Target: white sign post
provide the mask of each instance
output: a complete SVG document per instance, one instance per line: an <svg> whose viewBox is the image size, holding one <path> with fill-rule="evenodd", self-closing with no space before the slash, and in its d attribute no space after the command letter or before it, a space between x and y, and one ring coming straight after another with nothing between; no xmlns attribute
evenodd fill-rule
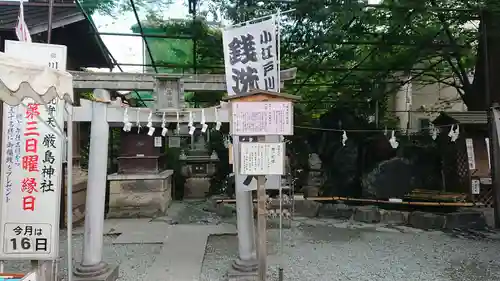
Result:
<svg viewBox="0 0 500 281"><path fill-rule="evenodd" d="M285 144L281 142L267 143L263 141L265 136L288 135L293 135L293 106L291 101L283 101L283 99L272 101L245 101L245 98L240 99L236 98L232 101L231 126L231 133L234 137L245 136L256 136L260 142L242 142L239 146L239 160L236 164L237 168L237 173L248 176L248 182L256 178L257 182L258 212L258 244L257 251L259 264L258 269L259 281L265 281L267 269L267 243L266 232L267 216L265 182L266 175L283 175L285 171L284 163L285 155ZM257 94L257 100L262 96L269 96L269 93ZM265 97L260 100L268 99Z"/></svg>
<svg viewBox="0 0 500 281"><path fill-rule="evenodd" d="M56 99L46 105L37 103L29 99L25 99L22 105L12 107L4 103L3 110L2 158L1 168L2 176L0 236L2 240L0 244L0 259L7 260L53 260L59 257L59 227L63 146L62 132L58 135L59 128L63 128L64 116L64 101ZM61 70L66 70L67 46L29 43L14 41L5 41L5 50L8 55Z"/></svg>

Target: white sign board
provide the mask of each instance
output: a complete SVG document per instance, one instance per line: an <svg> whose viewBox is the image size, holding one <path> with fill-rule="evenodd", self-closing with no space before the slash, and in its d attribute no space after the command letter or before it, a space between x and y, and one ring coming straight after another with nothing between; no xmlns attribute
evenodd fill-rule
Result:
<svg viewBox="0 0 500 281"><path fill-rule="evenodd" d="M471 193L475 195L481 194L480 193L480 180L476 179L473 179L471 185Z"/></svg>
<svg viewBox="0 0 500 281"><path fill-rule="evenodd" d="M0 245L0 259L33 260L43 260L56 259L59 255L59 227L63 141L51 128L63 127L64 102L56 99L46 105L36 104L33 100L25 99L22 106L12 107L4 104L3 113L2 158L1 168L2 174L2 187L0 234L2 241ZM5 50L8 55L63 70L66 69L67 50L65 46L29 43L14 41L5 41Z"/></svg>
<svg viewBox="0 0 500 281"><path fill-rule="evenodd" d="M228 95L236 95L249 92L251 90L256 88L279 92L278 63L277 50L276 25L276 21L274 17L273 18L260 22L239 27L230 27L223 31L223 39L225 70L226 80Z"/></svg>
<svg viewBox="0 0 500 281"><path fill-rule="evenodd" d="M476 168L475 156L473 140L474 139L468 138L465 140L466 144L466 149L468 158L469 168L471 170L475 170Z"/></svg>
<svg viewBox="0 0 500 281"><path fill-rule="evenodd" d="M284 163L285 147L284 143L240 143L240 160L239 162L240 166L239 172L243 175L284 175Z"/></svg>
<svg viewBox="0 0 500 281"><path fill-rule="evenodd" d="M162 137L158 136L159 137L154 137L154 147L161 147L162 145Z"/></svg>
<svg viewBox="0 0 500 281"><path fill-rule="evenodd" d="M231 102L232 108L231 134L237 136L273 135L293 135L293 106L292 102L272 101L270 102Z"/></svg>

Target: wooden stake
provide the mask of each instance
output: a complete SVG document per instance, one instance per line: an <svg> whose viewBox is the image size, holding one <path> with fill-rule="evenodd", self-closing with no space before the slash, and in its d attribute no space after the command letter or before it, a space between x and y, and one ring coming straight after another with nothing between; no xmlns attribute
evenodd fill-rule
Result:
<svg viewBox="0 0 500 281"><path fill-rule="evenodd" d="M265 183L265 176L257 176L257 186L258 208L258 245L257 249L258 259L258 271L259 281L266 281L267 265L267 229L266 231L267 223L266 196Z"/></svg>

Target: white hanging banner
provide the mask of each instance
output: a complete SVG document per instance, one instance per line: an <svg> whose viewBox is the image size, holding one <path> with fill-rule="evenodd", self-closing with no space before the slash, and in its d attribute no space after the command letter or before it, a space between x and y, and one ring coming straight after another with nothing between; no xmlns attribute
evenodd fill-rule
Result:
<svg viewBox="0 0 500 281"><path fill-rule="evenodd" d="M271 19L239 27L230 28L223 30L223 39L225 70L228 95L231 96L246 93L255 88L278 92L280 84L278 80L278 63L279 59L277 55L276 20L274 15Z"/></svg>
<svg viewBox="0 0 500 281"><path fill-rule="evenodd" d="M468 137L465 141L466 145L466 149L468 158L469 168L471 170L475 170L476 168L475 155L474 150L473 139L469 138Z"/></svg>
<svg viewBox="0 0 500 281"><path fill-rule="evenodd" d="M0 233L0 259L31 260L51 260L59 257L59 225L63 146L63 139L53 131L64 127L64 101L57 99L53 100L46 105L36 103L30 99L24 99L23 105L13 107L4 104L3 111L2 160L1 168L2 174L2 187ZM8 55L61 70L66 70L67 50L66 46L5 41L5 50Z"/></svg>

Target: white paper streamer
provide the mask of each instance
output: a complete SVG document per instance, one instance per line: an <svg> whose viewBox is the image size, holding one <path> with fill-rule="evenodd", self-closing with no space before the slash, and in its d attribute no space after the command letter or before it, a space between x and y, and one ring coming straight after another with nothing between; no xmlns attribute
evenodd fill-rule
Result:
<svg viewBox="0 0 500 281"><path fill-rule="evenodd" d="M148 122L146 126L149 128L153 127L152 119L153 113L153 112L151 109L150 112L148 116Z"/></svg>
<svg viewBox="0 0 500 281"><path fill-rule="evenodd" d="M154 136L153 135L155 131L155 128L154 127L150 127L147 134L150 136Z"/></svg>
<svg viewBox="0 0 500 281"><path fill-rule="evenodd" d="M194 126L193 115L193 114L191 110L189 113L189 124L188 122L189 132L187 132L191 135L193 135L195 131L196 127Z"/></svg>
<svg viewBox="0 0 500 281"><path fill-rule="evenodd" d="M348 138L345 130L344 129L342 136L342 145L345 146L345 144Z"/></svg>
<svg viewBox="0 0 500 281"><path fill-rule="evenodd" d="M205 111L203 108L201 111L201 116L202 114L201 118L202 130L201 128L202 133L205 133L207 131L208 127L208 125L206 123Z"/></svg>
<svg viewBox="0 0 500 281"><path fill-rule="evenodd" d="M431 123L429 126L429 132L431 136L432 139L435 140L436 140L439 132L439 129L434 126L435 125Z"/></svg>
<svg viewBox="0 0 500 281"><path fill-rule="evenodd" d="M132 123L129 121L128 112L128 108L125 108L124 112L123 121L124 125L123 126L123 131L128 132L130 132L132 127Z"/></svg>
<svg viewBox="0 0 500 281"><path fill-rule="evenodd" d="M177 134L180 134L180 119L179 112L176 112L176 118L177 124L176 131L177 129Z"/></svg>
<svg viewBox="0 0 500 281"><path fill-rule="evenodd" d="M216 125L215 129L219 131L221 128L222 123L219 120L219 110L216 106L215 108L215 115L214 113L215 117Z"/></svg>
<svg viewBox="0 0 500 281"><path fill-rule="evenodd" d="M192 127L194 126L193 115L192 111L190 111L189 114L189 120L188 127Z"/></svg>
<svg viewBox="0 0 500 281"><path fill-rule="evenodd" d="M393 129L391 133L391 138L389 140L390 145L395 149L398 148L399 144L399 143L396 139L395 135L395 131Z"/></svg>
<svg viewBox="0 0 500 281"><path fill-rule="evenodd" d="M452 125L452 126L448 135L450 138L451 142L454 142L458 139L459 135L459 126L458 124L456 125Z"/></svg>
<svg viewBox="0 0 500 281"><path fill-rule="evenodd" d="M136 125L138 129L137 132L139 134L141 129L140 118L140 109L137 109L137 116L136 114L137 118Z"/></svg>
<svg viewBox="0 0 500 281"><path fill-rule="evenodd" d="M165 115L166 115L165 111L162 115L162 121L161 126L162 130L161 134L164 138L165 137L168 131L168 129L166 127L166 120Z"/></svg>

